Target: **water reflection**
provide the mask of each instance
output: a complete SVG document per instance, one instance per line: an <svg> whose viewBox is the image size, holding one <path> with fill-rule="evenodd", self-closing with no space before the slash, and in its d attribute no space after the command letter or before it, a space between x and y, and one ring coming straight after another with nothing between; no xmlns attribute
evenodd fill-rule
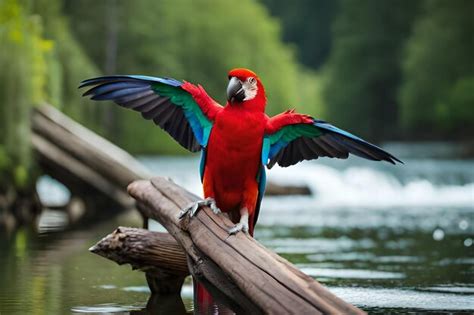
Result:
<svg viewBox="0 0 474 315"><path fill-rule="evenodd" d="M105 234L110 232L120 223L128 222L129 225L139 225L140 219L133 216L116 218L104 223L85 229L64 231L59 233L46 229L38 235L34 230L23 228L8 236L4 235L0 238L0 314L69 314L74 306L105 306L110 307L116 304L140 307L146 305L147 295L142 293L126 292L121 290L105 289L104 285L111 285L117 287L126 287L132 285L142 285L146 283L143 274L132 272L125 266L121 267L88 253L87 249L95 242Z"/></svg>
<svg viewBox="0 0 474 315"><path fill-rule="evenodd" d="M144 314L142 315L148 314L152 315L153 314L174 314L179 315L184 314L188 314L188 313L182 299L180 295L162 296L154 296L154 295L149 298L146 307L140 310L131 312L130 314Z"/></svg>
<svg viewBox="0 0 474 315"><path fill-rule="evenodd" d="M89 306L76 306L71 308L71 313L105 314L103 313L126 314L144 315L149 314L174 314L178 315L185 314L189 314L184 305L180 295L164 296L151 295L145 305L141 304L133 305L123 305L111 303Z"/></svg>
<svg viewBox="0 0 474 315"><path fill-rule="evenodd" d="M138 311L142 310L142 306L121 305L117 304L110 303L108 304L104 304L92 306L78 306L71 309L72 313L80 313L99 314L108 313L125 314L129 314L134 311ZM139 314L141 313L136 313Z"/></svg>

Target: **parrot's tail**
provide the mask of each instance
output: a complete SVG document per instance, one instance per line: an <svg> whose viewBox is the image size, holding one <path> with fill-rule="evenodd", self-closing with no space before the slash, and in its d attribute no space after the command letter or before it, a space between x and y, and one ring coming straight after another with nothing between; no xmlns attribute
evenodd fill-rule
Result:
<svg viewBox="0 0 474 315"><path fill-rule="evenodd" d="M194 295L196 306L200 311L208 310L214 303L213 297L211 295L204 286L203 284L199 283L195 280L194 281Z"/></svg>
<svg viewBox="0 0 474 315"><path fill-rule="evenodd" d="M225 315L236 314L227 304L223 304L222 301L215 300L203 285L203 284L197 282L197 281L193 280L194 282L194 314L204 315L213 314L218 314Z"/></svg>

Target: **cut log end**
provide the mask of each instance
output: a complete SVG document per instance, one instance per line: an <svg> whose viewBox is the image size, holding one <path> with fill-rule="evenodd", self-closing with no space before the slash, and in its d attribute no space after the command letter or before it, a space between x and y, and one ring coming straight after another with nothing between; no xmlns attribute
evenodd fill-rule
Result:
<svg viewBox="0 0 474 315"><path fill-rule="evenodd" d="M91 252L111 260L120 265L126 264L130 264L134 270L140 270L146 273L147 281L152 292L163 295L179 293L184 280L189 273L185 254L174 238L167 233L153 232L143 229L122 227L118 227L115 231L105 237L96 244L89 248Z"/></svg>

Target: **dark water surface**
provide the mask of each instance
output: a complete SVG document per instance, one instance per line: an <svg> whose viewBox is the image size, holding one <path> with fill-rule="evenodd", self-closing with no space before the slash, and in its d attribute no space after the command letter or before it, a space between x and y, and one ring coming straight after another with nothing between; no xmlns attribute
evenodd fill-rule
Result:
<svg viewBox="0 0 474 315"><path fill-rule="evenodd" d="M372 313L386 313L390 311L422 313L474 313L474 160L405 159L405 165L396 167L353 159L346 161L321 160L286 169L277 168L268 173L270 179L287 183L307 184L315 194L310 197L275 197L265 198L256 232L256 239L271 248L328 287L338 296ZM125 214L108 222L79 229L63 231L66 219L61 212L47 212L42 219L39 234L24 228L9 236L0 235L0 314L49 314L94 313L145 314L149 294L143 274L130 271L129 266L118 266L87 251L90 246L119 225L140 226L140 219L133 213ZM197 158L142 158L155 173L172 177L177 183L200 194ZM183 301L151 301L148 305L149 313L165 313L174 314L192 311L192 287L189 281L182 291ZM60 202L68 195L46 178L40 183L41 197Z"/></svg>

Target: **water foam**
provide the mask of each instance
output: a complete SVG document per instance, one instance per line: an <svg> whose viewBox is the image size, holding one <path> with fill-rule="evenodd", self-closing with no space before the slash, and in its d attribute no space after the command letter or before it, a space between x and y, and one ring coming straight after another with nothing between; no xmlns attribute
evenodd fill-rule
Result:
<svg viewBox="0 0 474 315"><path fill-rule="evenodd" d="M447 206L474 207L474 183L468 183L464 185L436 185L424 178L413 179L403 183L393 175L387 172L367 167L353 166L343 170L324 165L308 163L293 166L289 169L275 167L268 176L269 180L281 183L304 184L308 185L315 194L315 198L320 206L346 206L369 207L440 206Z"/></svg>

